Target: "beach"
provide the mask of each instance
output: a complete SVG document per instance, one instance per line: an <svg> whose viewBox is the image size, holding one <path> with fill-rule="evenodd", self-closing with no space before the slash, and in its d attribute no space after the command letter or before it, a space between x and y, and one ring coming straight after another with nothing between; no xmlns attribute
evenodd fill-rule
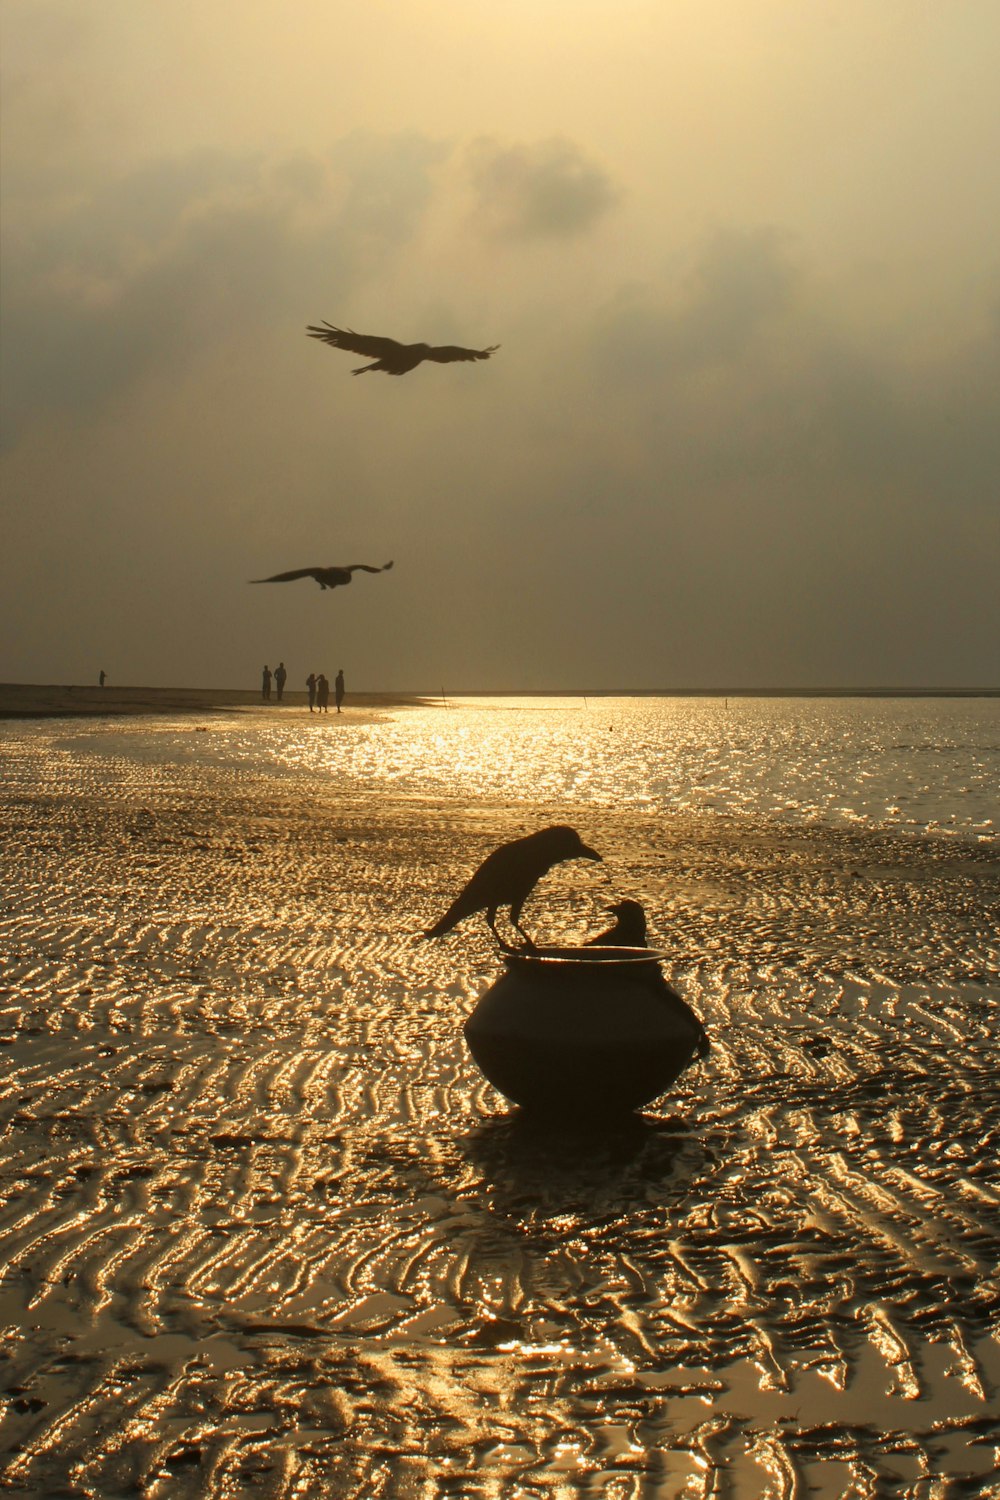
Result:
<svg viewBox="0 0 1000 1500"><path fill-rule="evenodd" d="M307 758L261 766L200 751L214 731L188 716L132 748L139 720L87 741L66 723L6 725L0 737L3 784L0 1209L4 1252L0 1304L7 1373L0 1476L15 1496L607 1497L611 1500L996 1495L1000 1104L994 1051L1000 992L997 840L915 838L882 829L547 798L513 800L486 783L475 798L319 773ZM553 869L524 918L548 940L572 942L596 931L614 894L641 895L666 975L708 1026L712 1050L645 1112L592 1132L526 1121L476 1071L460 1026L502 966L481 919L436 943L419 938L490 848L557 820L572 823L605 860ZM345 716L337 742L363 722Z"/></svg>

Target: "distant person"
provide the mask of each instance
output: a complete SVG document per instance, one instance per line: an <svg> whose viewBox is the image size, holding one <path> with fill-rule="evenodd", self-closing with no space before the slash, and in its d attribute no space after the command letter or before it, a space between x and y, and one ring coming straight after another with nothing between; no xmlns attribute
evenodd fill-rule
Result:
<svg viewBox="0 0 1000 1500"><path fill-rule="evenodd" d="M325 674L321 672L317 679L317 700L318 710L325 713L328 712L329 692L329 682Z"/></svg>
<svg viewBox="0 0 1000 1500"><path fill-rule="evenodd" d="M308 695L309 712L314 712L317 690L317 675L311 672L307 678L306 683Z"/></svg>
<svg viewBox="0 0 1000 1500"><path fill-rule="evenodd" d="M271 695L271 690L272 674L268 665L264 664L262 678L262 699L269 702Z"/></svg>
<svg viewBox="0 0 1000 1500"><path fill-rule="evenodd" d="M277 702L281 702L283 698L283 694L287 673L283 661L279 661L277 668L275 669L274 678L276 689Z"/></svg>
<svg viewBox="0 0 1000 1500"><path fill-rule="evenodd" d="M106 679L106 672L102 669L99 673L99 684L102 689L105 685Z"/></svg>
<svg viewBox="0 0 1000 1500"><path fill-rule="evenodd" d="M337 714L341 712L341 707L345 694L345 683L343 669L338 670L335 680L335 701Z"/></svg>

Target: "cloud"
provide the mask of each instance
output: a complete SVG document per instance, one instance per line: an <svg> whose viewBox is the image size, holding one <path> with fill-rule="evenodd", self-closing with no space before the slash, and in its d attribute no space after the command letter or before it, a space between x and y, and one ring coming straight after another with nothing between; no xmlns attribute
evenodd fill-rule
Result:
<svg viewBox="0 0 1000 1500"><path fill-rule="evenodd" d="M361 289L393 284L399 263L424 227L436 198L442 202L453 180L442 167L462 157L450 144L412 131L389 135L357 130L324 151L271 154L206 149L146 164L107 178L95 174L36 197L27 176L9 186L3 225L5 448L16 442L28 424L53 412L88 421L144 379L175 379L212 349L265 336L269 327L301 318L304 292L334 288L339 306L358 302ZM483 142L476 149L478 177L504 179L493 219L526 233L567 233L586 227L612 199L607 179L569 142L548 142L504 152ZM436 308L436 326L449 327L449 308Z"/></svg>
<svg viewBox="0 0 1000 1500"><path fill-rule="evenodd" d="M611 210L620 193L608 173L572 141L554 138L525 145L503 146L489 138L478 141L469 150L468 171L475 198L475 213L483 229L493 236L529 239L562 239L586 233Z"/></svg>
<svg viewBox="0 0 1000 1500"><path fill-rule="evenodd" d="M572 274L577 255L536 261L528 300L522 257L510 256L515 294L497 285L496 255L461 252L461 276L446 278L436 259L454 200L434 219L462 158L430 140L350 136L333 151L267 157L203 156L153 167L90 193L86 214L65 205L31 226L32 264L21 249L19 315L29 289L37 310L19 345L37 360L35 412L52 412L8 458L9 550L19 566L4 606L36 665L15 657L8 671L43 680L75 650L81 673L96 657L133 680L228 682L279 647L286 660L315 663L316 599L306 589L265 602L243 580L314 558L396 557L391 587L361 591L334 617L358 669L373 686L661 685L682 682L990 681L994 668L1000 324L986 306L972 329L941 328L928 313L918 360L853 302L855 281L819 272L802 241L772 226L739 225L710 233L657 278L600 293ZM312 315L378 315L442 329L474 308L504 349L487 367L428 371L401 382L355 380L300 336L302 301Z"/></svg>
<svg viewBox="0 0 1000 1500"><path fill-rule="evenodd" d="M4 250L5 443L10 444L31 418L53 410L91 417L122 391L150 375L189 367L209 346L298 313L303 287L334 285L341 300L360 284L380 276L417 234L433 193L433 169L447 149L414 133L386 136L358 132L344 139L325 155L300 153L279 158L209 151L146 165L109 181L85 182L39 206L8 201Z"/></svg>
<svg viewBox="0 0 1000 1500"><path fill-rule="evenodd" d="M610 367L620 379L645 383L699 367L729 363L744 356L758 337L779 325L793 310L801 272L793 257L790 236L772 227L716 230L699 248L694 264L677 289L651 285L623 287L598 317L593 352L595 363L605 370Z"/></svg>
<svg viewBox="0 0 1000 1500"><path fill-rule="evenodd" d="M539 356L524 406L546 409L553 440L534 439L533 456L553 454L543 511L528 487L519 525L531 524L534 544L544 553L586 537L622 607L632 593L619 581L645 570L639 593L653 601L664 588L706 647L695 675L730 648L716 632L713 598L729 625L738 617L763 650L798 652L804 678L816 660L818 680L850 677L867 644L885 654L885 680L988 680L997 620L995 593L987 581L997 565L996 476L1000 469L1000 338L991 307L970 330L940 329L929 317L919 362L910 344L845 313L854 283L819 275L799 245L775 230L746 227L713 234L693 249L687 273L623 288L598 310L553 305L551 323L537 333ZM642 642L646 660L669 659L652 631Z"/></svg>
<svg viewBox="0 0 1000 1500"><path fill-rule="evenodd" d="M411 131L388 138L360 130L338 142L329 156L336 173L342 174L344 189L339 210L342 221L353 236L369 238L383 245L399 245L411 239L427 211L433 191L432 169L449 154L448 146Z"/></svg>

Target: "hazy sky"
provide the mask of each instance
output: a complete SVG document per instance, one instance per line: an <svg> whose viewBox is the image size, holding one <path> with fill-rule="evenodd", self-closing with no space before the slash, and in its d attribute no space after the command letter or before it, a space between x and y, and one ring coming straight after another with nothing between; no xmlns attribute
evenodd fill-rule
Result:
<svg viewBox="0 0 1000 1500"><path fill-rule="evenodd" d="M254 687L262 664L284 658L296 688L310 670L346 670L349 688L426 690L796 685L996 685L1000 680L1000 12L997 0L141 0L2 0L3 567L0 576L0 680L91 682L102 666L116 683ZM404 340L503 346L487 364L424 365L402 379L348 373L360 360L305 338L305 324L322 320ZM246 580L297 565L388 561L395 570L324 594L312 582L251 588Z"/></svg>

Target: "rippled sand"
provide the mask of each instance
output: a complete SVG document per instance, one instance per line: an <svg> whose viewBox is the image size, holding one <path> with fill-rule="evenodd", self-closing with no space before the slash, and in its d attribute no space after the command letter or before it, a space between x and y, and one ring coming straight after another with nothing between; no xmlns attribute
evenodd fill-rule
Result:
<svg viewBox="0 0 1000 1500"><path fill-rule="evenodd" d="M997 849L741 821L339 794L316 779L269 781L247 771L109 763L15 733L0 740L3 775L0 1220L4 1242L0 1321L7 1376L0 1477L10 1494L49 1496L599 1497L947 1497L995 1495L998 1290ZM478 926L436 945L414 939L489 847L562 815L607 857L554 871L525 915L540 937L570 940L595 929L612 895L641 896L674 982L710 1027L714 1048L656 1107L611 1135L533 1132L475 1072L459 1026L499 966Z"/></svg>

